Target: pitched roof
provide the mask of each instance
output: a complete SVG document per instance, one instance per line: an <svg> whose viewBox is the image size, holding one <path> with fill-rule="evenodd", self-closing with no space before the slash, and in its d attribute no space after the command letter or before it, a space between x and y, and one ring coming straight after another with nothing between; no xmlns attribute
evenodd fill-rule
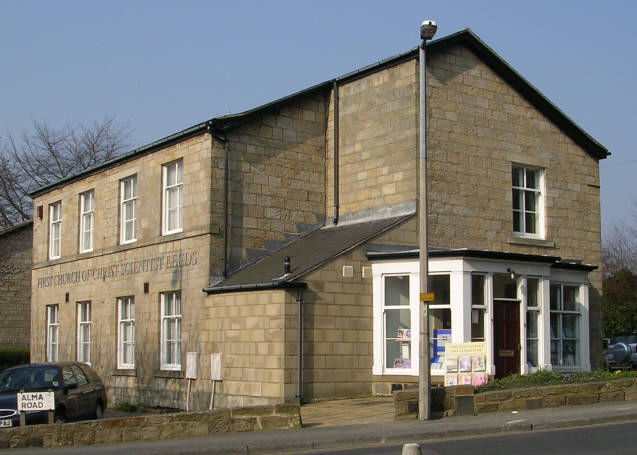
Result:
<svg viewBox="0 0 637 455"><path fill-rule="evenodd" d="M36 197L74 181L145 155L188 138L208 132L221 135L226 131L246 122L270 109L275 109L299 97L310 94L329 90L335 82L339 83L350 81L418 57L418 47L408 51L361 68L336 78L323 82L261 106L239 113L213 118L134 150L128 153L72 176L42 187L30 193L30 197ZM603 159L610 155L609 151L581 128L502 58L483 42L483 41L468 28L426 44L429 52L440 52L452 45L465 45L484 61L488 66L508 83L535 107L545 115L576 143L594 158Z"/></svg>
<svg viewBox="0 0 637 455"><path fill-rule="evenodd" d="M204 289L208 294L245 290L250 290L288 287L297 280L318 267L403 222L414 215L408 215L390 218L323 228L306 235L294 243L279 250L261 261L249 266L223 281L213 286ZM290 257L291 267L289 274L284 274L284 261L285 257Z"/></svg>

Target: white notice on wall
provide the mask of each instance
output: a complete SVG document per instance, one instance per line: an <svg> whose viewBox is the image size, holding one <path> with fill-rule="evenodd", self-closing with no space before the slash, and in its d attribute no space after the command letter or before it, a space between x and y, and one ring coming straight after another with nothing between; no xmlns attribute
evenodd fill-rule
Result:
<svg viewBox="0 0 637 455"><path fill-rule="evenodd" d="M197 358L198 352L188 352L186 360L186 379L197 379Z"/></svg>
<svg viewBox="0 0 637 455"><path fill-rule="evenodd" d="M222 381L221 358L221 353L211 353L211 380L218 381Z"/></svg>

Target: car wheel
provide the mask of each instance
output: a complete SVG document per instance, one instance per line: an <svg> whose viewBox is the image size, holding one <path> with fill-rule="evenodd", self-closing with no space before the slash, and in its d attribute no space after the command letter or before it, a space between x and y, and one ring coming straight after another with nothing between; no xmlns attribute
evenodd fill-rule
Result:
<svg viewBox="0 0 637 455"><path fill-rule="evenodd" d="M104 415L104 408L103 406L99 401L96 405L94 415L95 419L102 419Z"/></svg>
<svg viewBox="0 0 637 455"><path fill-rule="evenodd" d="M54 423L57 424L62 424L68 422L68 420L64 412L56 412L54 418Z"/></svg>

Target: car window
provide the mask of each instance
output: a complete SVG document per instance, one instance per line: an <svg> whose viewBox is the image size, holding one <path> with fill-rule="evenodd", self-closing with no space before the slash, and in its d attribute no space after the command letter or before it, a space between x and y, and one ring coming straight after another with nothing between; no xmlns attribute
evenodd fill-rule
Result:
<svg viewBox="0 0 637 455"><path fill-rule="evenodd" d="M611 344L621 343L625 343L632 344L637 343L637 335L622 335L614 337L611 341Z"/></svg>
<svg viewBox="0 0 637 455"><path fill-rule="evenodd" d="M88 382L84 372L77 365L73 365L71 366L77 380L78 385L81 386L86 385Z"/></svg>
<svg viewBox="0 0 637 455"><path fill-rule="evenodd" d="M77 381L73 372L70 367L71 366L66 366L64 367L63 368L63 373L64 383L68 388L68 386L77 385Z"/></svg>
<svg viewBox="0 0 637 455"><path fill-rule="evenodd" d="M21 390L25 391L46 389L57 389L60 385L59 371L57 367L38 366L13 369L6 371L0 375L0 392L17 392Z"/></svg>
<svg viewBox="0 0 637 455"><path fill-rule="evenodd" d="M29 382L29 376L28 372L23 369L13 370L4 372L0 377L0 392L17 392L24 388Z"/></svg>
<svg viewBox="0 0 637 455"><path fill-rule="evenodd" d="M80 367L84 372L89 382L93 383L97 383L102 382L97 374L92 368L87 365L80 365Z"/></svg>

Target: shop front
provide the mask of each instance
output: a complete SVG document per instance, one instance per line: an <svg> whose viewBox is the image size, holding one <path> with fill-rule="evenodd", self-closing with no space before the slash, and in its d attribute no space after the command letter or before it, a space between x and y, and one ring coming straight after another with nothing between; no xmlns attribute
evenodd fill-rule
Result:
<svg viewBox="0 0 637 455"><path fill-rule="evenodd" d="M488 376L498 378L517 373L527 374L541 369L565 371L590 371L589 348L589 318L588 273L596 268L572 261L566 262L557 257L464 250L431 251L429 266L429 292L433 292L435 301L428 303L429 347L432 382L442 383L445 373L446 343L483 342ZM416 251L388 253L367 253L372 262L374 322L374 375L418 376L419 358L419 265Z"/></svg>

